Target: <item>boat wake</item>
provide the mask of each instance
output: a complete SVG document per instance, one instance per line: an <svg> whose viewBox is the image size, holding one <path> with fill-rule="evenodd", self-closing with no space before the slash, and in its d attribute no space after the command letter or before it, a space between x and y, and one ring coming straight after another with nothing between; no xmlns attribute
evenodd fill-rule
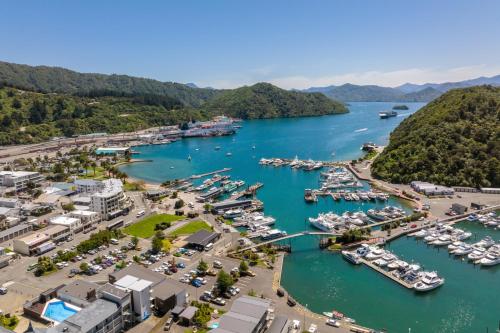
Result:
<svg viewBox="0 0 500 333"><path fill-rule="evenodd" d="M368 128L360 128L362 129L358 129L353 132L363 132L368 130Z"/></svg>
<svg viewBox="0 0 500 333"><path fill-rule="evenodd" d="M412 114L410 113L403 113L405 114L400 114L396 116L398 117L402 117Z"/></svg>

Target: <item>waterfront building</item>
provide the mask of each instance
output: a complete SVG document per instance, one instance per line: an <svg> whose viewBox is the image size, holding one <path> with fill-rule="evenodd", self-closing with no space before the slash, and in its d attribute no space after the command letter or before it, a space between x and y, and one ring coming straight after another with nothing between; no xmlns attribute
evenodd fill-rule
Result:
<svg viewBox="0 0 500 333"><path fill-rule="evenodd" d="M123 190L123 185L121 181L117 179L107 179L109 180L102 181L103 187L97 192L91 194L90 199L90 210L96 212L100 213L103 219L108 220L127 212L131 205L130 201L125 194Z"/></svg>
<svg viewBox="0 0 500 333"><path fill-rule="evenodd" d="M104 188L104 184L100 181L91 179L78 179L74 181L75 186L78 193L90 194L95 193L100 191Z"/></svg>
<svg viewBox="0 0 500 333"><path fill-rule="evenodd" d="M130 147L101 147L96 149L95 153L97 154L95 155L124 155L129 154L131 150Z"/></svg>
<svg viewBox="0 0 500 333"><path fill-rule="evenodd" d="M411 181L410 186L417 192L422 193L426 195L432 196L439 195L453 195L455 191L454 190L453 188L447 187L426 182L416 181Z"/></svg>
<svg viewBox="0 0 500 333"><path fill-rule="evenodd" d="M219 327L212 330L211 333L256 333L261 331L265 327L269 320L268 315L271 311L271 302L270 300L249 296L241 296L233 302L230 311L221 316L219 323Z"/></svg>
<svg viewBox="0 0 500 333"><path fill-rule="evenodd" d="M39 172L21 171L0 171L0 186L6 187L10 187L15 189L15 191L21 191L26 189L29 183L37 184L41 182L44 178Z"/></svg>

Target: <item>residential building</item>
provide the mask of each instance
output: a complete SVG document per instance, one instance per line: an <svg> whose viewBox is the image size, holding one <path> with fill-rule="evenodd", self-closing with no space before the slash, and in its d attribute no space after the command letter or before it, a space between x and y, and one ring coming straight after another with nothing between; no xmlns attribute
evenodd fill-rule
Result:
<svg viewBox="0 0 500 333"><path fill-rule="evenodd" d="M89 179L78 179L74 181L74 183L76 187L76 191L79 193L91 194L94 193L101 191L104 187L104 186L103 182L97 180Z"/></svg>
<svg viewBox="0 0 500 333"><path fill-rule="evenodd" d="M15 191L21 191L27 188L29 183L37 184L41 182L44 178L39 172L21 171L0 171L0 186L11 187L15 189Z"/></svg>
<svg viewBox="0 0 500 333"><path fill-rule="evenodd" d="M99 213L97 212L92 211L88 210L73 210L75 211L71 211L68 215L74 218L78 218L81 222L83 229L86 229L101 222L101 217Z"/></svg>
<svg viewBox="0 0 500 333"><path fill-rule="evenodd" d="M123 185L121 181L117 179L109 179L102 182L104 186L99 192L91 194L90 210L100 213L102 218L105 220L109 220L122 214L128 212L131 204L129 200L123 191Z"/></svg>
<svg viewBox="0 0 500 333"><path fill-rule="evenodd" d="M77 280L64 286L57 290L57 298L63 301L68 302L77 306L81 308L89 305L89 304L97 299L97 291L100 286L94 283L83 280Z"/></svg>

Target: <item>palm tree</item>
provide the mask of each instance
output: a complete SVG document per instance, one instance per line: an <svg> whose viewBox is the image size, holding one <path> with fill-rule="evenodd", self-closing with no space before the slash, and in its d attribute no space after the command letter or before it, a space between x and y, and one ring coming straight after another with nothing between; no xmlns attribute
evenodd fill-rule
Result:
<svg viewBox="0 0 500 333"><path fill-rule="evenodd" d="M93 174L95 178L96 173L96 169L97 165L95 161L91 162L90 166L91 166L93 170Z"/></svg>

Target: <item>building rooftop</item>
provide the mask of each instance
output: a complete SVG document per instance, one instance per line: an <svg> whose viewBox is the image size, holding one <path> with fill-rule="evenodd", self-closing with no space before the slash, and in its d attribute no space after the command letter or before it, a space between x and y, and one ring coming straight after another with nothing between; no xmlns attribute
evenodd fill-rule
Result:
<svg viewBox="0 0 500 333"><path fill-rule="evenodd" d="M63 215L59 215L61 216L57 216L50 219L50 223L53 224L60 225L69 226L75 223L78 223L79 221L80 220L76 218Z"/></svg>
<svg viewBox="0 0 500 333"><path fill-rule="evenodd" d="M186 238L186 242L191 244L202 245L200 246L205 246L214 240L218 235L217 233L208 231L203 229Z"/></svg>
<svg viewBox="0 0 500 333"><path fill-rule="evenodd" d="M8 229L1 231L0 232L0 239L4 238L4 237L12 234L25 229L32 228L32 226L28 224L19 224L17 225L12 227Z"/></svg>
<svg viewBox="0 0 500 333"><path fill-rule="evenodd" d="M109 283L106 283L106 284L101 287L100 286L99 292L104 294L108 294L120 299L123 299L129 295L129 293L128 293L122 289L119 288Z"/></svg>
<svg viewBox="0 0 500 333"><path fill-rule="evenodd" d="M69 213L72 215L90 216L100 214L98 213L93 211L85 210L74 210Z"/></svg>
<svg viewBox="0 0 500 333"><path fill-rule="evenodd" d="M115 286L121 288L134 291L139 291L139 292L144 290L152 285L152 282L147 280L137 278L137 277L127 275L114 283Z"/></svg>
<svg viewBox="0 0 500 333"><path fill-rule="evenodd" d="M186 290L183 285L182 286L180 282L174 280L168 279L167 279L162 282L156 285L152 291L152 295L150 295L154 298L158 298L162 300L165 300L169 298L173 295L176 295Z"/></svg>
<svg viewBox="0 0 500 333"><path fill-rule="evenodd" d="M100 287L97 284L83 280L77 280L59 289L58 292L81 300L89 301L96 297L94 292Z"/></svg>
<svg viewBox="0 0 500 333"><path fill-rule="evenodd" d="M55 327L55 332L88 332L97 325L113 315L117 311L118 307L115 303L103 299L99 299L87 306L89 307L84 308L77 313L71 316Z"/></svg>
<svg viewBox="0 0 500 333"><path fill-rule="evenodd" d="M0 176L9 176L12 178L21 177L39 174L38 172L24 171L0 171Z"/></svg>
<svg viewBox="0 0 500 333"><path fill-rule="evenodd" d="M231 307L231 312L234 312L247 315L256 318L260 319L264 315L271 305L271 301L264 299L245 295L240 297L234 301Z"/></svg>
<svg viewBox="0 0 500 333"><path fill-rule="evenodd" d="M125 268L115 272L109 274L110 282L117 281L124 277L128 275L141 279L153 282L153 286L165 280L167 278L162 274L158 273L139 265L135 264L131 264L131 265Z"/></svg>
<svg viewBox="0 0 500 333"><path fill-rule="evenodd" d="M194 317L195 314L198 309L197 307L192 306L188 306L180 315L180 317L190 320Z"/></svg>

